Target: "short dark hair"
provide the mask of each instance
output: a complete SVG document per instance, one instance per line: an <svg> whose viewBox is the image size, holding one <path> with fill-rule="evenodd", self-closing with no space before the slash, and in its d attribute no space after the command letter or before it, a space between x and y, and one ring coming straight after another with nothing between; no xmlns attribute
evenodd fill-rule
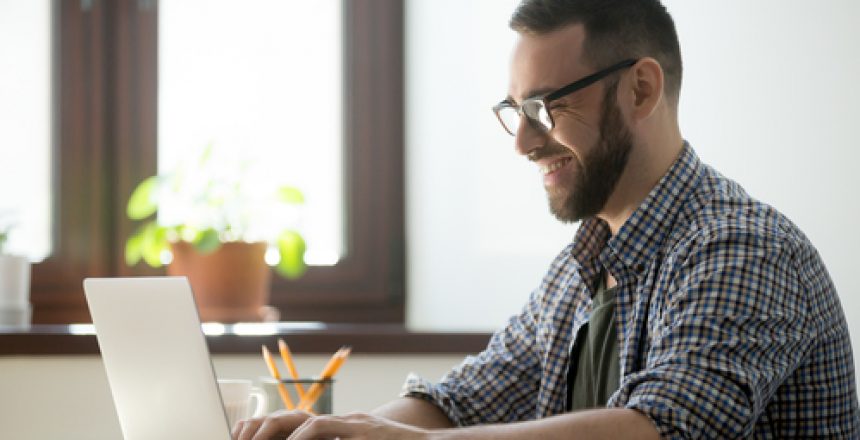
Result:
<svg viewBox="0 0 860 440"><path fill-rule="evenodd" d="M522 34L545 34L572 24L583 24L585 31L584 58L596 68L603 68L628 58L652 57L659 62L663 70L666 95L677 105L682 79L682 63L678 38L673 19L659 0L523 0L512 15L509 25L512 29Z"/></svg>

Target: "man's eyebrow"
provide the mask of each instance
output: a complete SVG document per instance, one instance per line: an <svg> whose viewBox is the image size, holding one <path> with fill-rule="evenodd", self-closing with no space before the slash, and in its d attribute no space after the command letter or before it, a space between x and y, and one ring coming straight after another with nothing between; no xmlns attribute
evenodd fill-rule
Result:
<svg viewBox="0 0 860 440"><path fill-rule="evenodd" d="M529 91L526 99L530 99L535 97L542 96L557 90L556 88L544 87ZM503 101L504 102L508 102L518 104L518 103L511 95L507 95Z"/></svg>
<svg viewBox="0 0 860 440"><path fill-rule="evenodd" d="M542 87L544 88L535 89L530 91L526 94L527 98L528 99L536 97L545 95L557 90L556 88L546 87Z"/></svg>

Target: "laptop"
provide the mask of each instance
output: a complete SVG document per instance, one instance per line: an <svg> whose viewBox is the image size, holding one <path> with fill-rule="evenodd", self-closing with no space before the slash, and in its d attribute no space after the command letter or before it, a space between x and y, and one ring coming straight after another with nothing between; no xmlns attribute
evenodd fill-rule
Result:
<svg viewBox="0 0 860 440"><path fill-rule="evenodd" d="M231 439L230 430L190 286L185 277L142 277L138 278L90 278L84 280L84 289L123 436L127 440L179 439Z"/></svg>

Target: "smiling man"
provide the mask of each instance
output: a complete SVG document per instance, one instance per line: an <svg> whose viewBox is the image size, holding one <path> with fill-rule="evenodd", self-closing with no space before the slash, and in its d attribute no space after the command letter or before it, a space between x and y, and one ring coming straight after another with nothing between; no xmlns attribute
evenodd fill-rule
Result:
<svg viewBox="0 0 860 440"><path fill-rule="evenodd" d="M582 221L573 241L562 250L520 313L494 335L484 352L468 358L435 384L410 376L403 396L371 414L315 417L289 411L238 425L235 438L382 438L401 439L612 438L856 438L860 433L860 419L849 333L835 288L815 248L798 228L775 209L750 197L740 186L703 163L681 135L676 118L683 70L674 22L658 0L524 0L512 17L511 27L520 34L513 54L508 95L493 108L504 130L513 136L517 152L540 167L552 213L563 222Z"/></svg>

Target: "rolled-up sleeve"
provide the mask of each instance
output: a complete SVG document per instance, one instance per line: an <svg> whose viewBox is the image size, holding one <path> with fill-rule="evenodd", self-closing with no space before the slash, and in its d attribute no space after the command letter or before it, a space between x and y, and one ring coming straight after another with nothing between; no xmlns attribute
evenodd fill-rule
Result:
<svg viewBox="0 0 860 440"><path fill-rule="evenodd" d="M666 295L665 307L657 316L658 323L649 323L650 342L643 369L626 376L610 404L636 409L650 418L664 438L740 438L750 436L759 418L778 387L806 356L815 340L817 329L811 322L807 289L798 274L796 247L777 233L726 228L701 235L691 250L667 269L676 271L671 291L654 293Z"/></svg>
<svg viewBox="0 0 860 440"><path fill-rule="evenodd" d="M538 350L535 339L535 328L540 308L541 292L536 290L520 313L512 317L504 328L494 334L485 350L476 356L467 356L463 362L448 373L437 383L432 383L411 373L404 385L402 396L421 398L431 402L441 409L455 425L464 426L486 423L509 422L533 419L540 380L540 366Z"/></svg>

